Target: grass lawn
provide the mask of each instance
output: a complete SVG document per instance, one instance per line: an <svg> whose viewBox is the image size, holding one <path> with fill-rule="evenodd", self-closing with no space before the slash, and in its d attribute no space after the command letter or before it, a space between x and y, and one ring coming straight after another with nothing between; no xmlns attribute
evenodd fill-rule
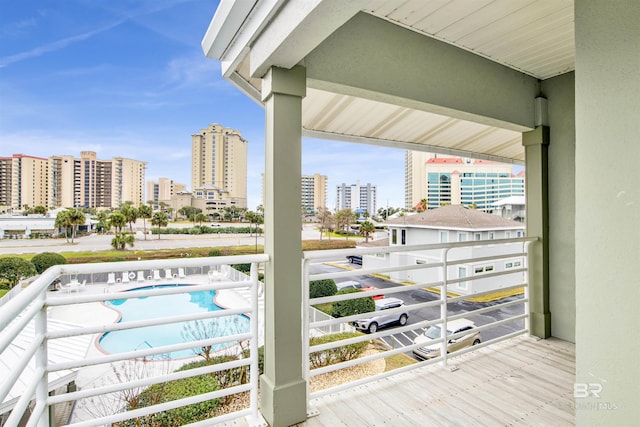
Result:
<svg viewBox="0 0 640 427"><path fill-rule="evenodd" d="M8 291L9 290L0 289L0 298L4 296Z"/></svg>

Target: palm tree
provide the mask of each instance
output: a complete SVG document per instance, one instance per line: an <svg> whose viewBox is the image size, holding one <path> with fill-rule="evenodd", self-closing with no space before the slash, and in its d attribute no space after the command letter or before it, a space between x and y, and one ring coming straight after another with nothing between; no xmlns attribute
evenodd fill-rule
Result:
<svg viewBox="0 0 640 427"><path fill-rule="evenodd" d="M112 247L117 250L123 250L126 248L126 244L133 248L135 239L133 235L129 233L117 233L111 242Z"/></svg>
<svg viewBox="0 0 640 427"><path fill-rule="evenodd" d="M138 210L138 217L142 218L143 220L144 239L146 240L146 219L151 218L153 213L152 210L151 206L147 205L142 205Z"/></svg>
<svg viewBox="0 0 640 427"><path fill-rule="evenodd" d="M168 217L166 213L162 212L155 212L152 217L151 220L152 225L157 226L158 228L158 239L160 239L160 228L168 225Z"/></svg>
<svg viewBox="0 0 640 427"><path fill-rule="evenodd" d="M71 243L73 243L76 236L78 227L86 223L86 217L84 213L79 209L67 208L68 214L68 221L72 229Z"/></svg>
<svg viewBox="0 0 640 427"><path fill-rule="evenodd" d="M329 209L323 207L319 207L317 217L320 222L320 240L322 240L322 236L325 229L329 232L333 221L333 216ZM330 239L330 231L329 233L329 241Z"/></svg>
<svg viewBox="0 0 640 427"><path fill-rule="evenodd" d="M197 221L198 222L200 226L202 226L202 222L207 220L208 216L202 213L197 213L195 216L195 221Z"/></svg>
<svg viewBox="0 0 640 427"><path fill-rule="evenodd" d="M368 239L372 233L374 233L376 229L374 224L369 221L365 221L360 224L360 232L359 230L360 235L364 237L365 239L365 243L368 242Z"/></svg>
<svg viewBox="0 0 640 427"><path fill-rule="evenodd" d="M71 226L69 215L69 210L59 211L55 220L55 227L59 229L64 227L64 232L67 243L69 243L68 228L72 227Z"/></svg>
<svg viewBox="0 0 640 427"><path fill-rule="evenodd" d="M126 226L126 218L121 212L117 211L116 211L110 215L108 219L109 224L109 228L114 227L117 234L121 232L122 228Z"/></svg>
<svg viewBox="0 0 640 427"><path fill-rule="evenodd" d="M95 218L98 222L97 226L96 227L98 231L102 232L108 229L108 215L106 211L102 210L97 213Z"/></svg>
<svg viewBox="0 0 640 427"><path fill-rule="evenodd" d="M125 216L127 224L129 224L130 232L133 232L133 223L135 223L138 217L138 209L133 206L132 202L128 201L123 203L120 209L121 213Z"/></svg>

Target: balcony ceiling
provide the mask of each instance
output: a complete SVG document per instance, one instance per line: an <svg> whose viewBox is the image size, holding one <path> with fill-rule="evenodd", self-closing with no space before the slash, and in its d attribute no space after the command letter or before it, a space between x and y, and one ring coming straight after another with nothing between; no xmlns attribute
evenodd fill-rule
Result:
<svg viewBox="0 0 640 427"><path fill-rule="evenodd" d="M365 13L412 32L456 47L521 73L526 78L542 81L574 70L575 58L573 0L401 0L341 2L337 0L318 0L314 2L263 0L249 2L252 6L239 11L223 0L203 42L204 53L222 61L223 75L260 103L261 75L272 65L287 68L299 64L306 65L305 58L341 27L347 27L351 18L359 13ZM357 94L338 91L308 82L308 91L303 103L303 135L308 136L406 148L517 163L524 162L524 153L521 143L521 131L526 129L494 125L435 112ZM477 76L478 84L482 84L483 76Z"/></svg>

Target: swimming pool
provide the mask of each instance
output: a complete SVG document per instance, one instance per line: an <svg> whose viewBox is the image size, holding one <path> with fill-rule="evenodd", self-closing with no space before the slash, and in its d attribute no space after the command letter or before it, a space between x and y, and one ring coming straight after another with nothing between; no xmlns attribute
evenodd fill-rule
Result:
<svg viewBox="0 0 640 427"><path fill-rule="evenodd" d="M204 320L176 323L108 332L102 335L98 341L98 346L107 353L119 353L186 342L183 335L190 341L247 332L249 328L249 319L242 315L236 315ZM119 312L121 316L120 322L134 321L221 310L222 308L214 304L215 291L200 291L188 293L107 301L106 305ZM150 357L157 359L167 357L174 359L195 356L194 350L189 349ZM168 284L136 288L131 290L143 290L164 287L189 286ZM213 350L224 348L227 344L219 346Z"/></svg>

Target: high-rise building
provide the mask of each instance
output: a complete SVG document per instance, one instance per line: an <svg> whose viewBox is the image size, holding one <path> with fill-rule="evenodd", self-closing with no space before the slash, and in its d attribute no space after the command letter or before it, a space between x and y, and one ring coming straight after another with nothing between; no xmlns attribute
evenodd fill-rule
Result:
<svg viewBox="0 0 640 427"><path fill-rule="evenodd" d="M367 212L372 215L376 212L376 208L377 203L376 199L377 187L369 183L365 185L360 185L360 181L356 181L356 184L347 185L345 182L337 186L336 210L340 210L350 208L355 212L358 211Z"/></svg>
<svg viewBox="0 0 640 427"><path fill-rule="evenodd" d="M313 175L301 175L301 202L304 209L309 213L317 212L321 208L326 209L327 176L316 173Z"/></svg>
<svg viewBox="0 0 640 427"><path fill-rule="evenodd" d="M77 207L102 208L119 207L124 201L132 201L135 207L143 204L143 187L146 162L122 158L115 158L111 160L98 160L94 151L82 151L79 159L68 155L58 155L44 158L15 154L11 157L0 158L0 211L23 209L25 205L32 207L41 205L51 209L61 207Z"/></svg>
<svg viewBox="0 0 640 427"><path fill-rule="evenodd" d="M192 180L191 185L192 191L201 188L210 188L214 187L220 190L218 194L228 194L228 197L236 201L235 205L242 208L247 208L247 141L243 139L239 131L224 127L218 124L212 124L192 136Z"/></svg>
<svg viewBox="0 0 640 427"><path fill-rule="evenodd" d="M170 179L165 177L160 177L157 182L151 180L147 181L146 201L161 202L169 203L174 195L180 192L184 192L186 189L186 184L177 183Z"/></svg>
<svg viewBox="0 0 640 427"><path fill-rule="evenodd" d="M490 213L494 208L493 204L499 200L513 196L524 196L525 185L524 170L516 175L512 174L512 165L483 160L476 160L458 157L437 157L430 153L416 152L407 152L405 158L405 208L411 209L419 205L425 200L428 208L433 209L446 204L461 205L474 205L478 209Z"/></svg>
<svg viewBox="0 0 640 427"><path fill-rule="evenodd" d="M6 157L0 158L0 205L3 211L12 210L20 210L27 206L31 207L40 206L48 206L48 202L49 192L47 187L49 170L49 163L48 159L21 154L15 154L11 157Z"/></svg>
<svg viewBox="0 0 640 427"><path fill-rule="evenodd" d="M131 201L134 207L138 207L145 203L144 196L145 170L148 163L126 158L119 157L112 160L113 171L111 175L112 194L111 195L111 206L119 207L125 202ZM104 175L97 174L99 180L102 176L107 177L106 168ZM103 197L108 197L105 193Z"/></svg>

